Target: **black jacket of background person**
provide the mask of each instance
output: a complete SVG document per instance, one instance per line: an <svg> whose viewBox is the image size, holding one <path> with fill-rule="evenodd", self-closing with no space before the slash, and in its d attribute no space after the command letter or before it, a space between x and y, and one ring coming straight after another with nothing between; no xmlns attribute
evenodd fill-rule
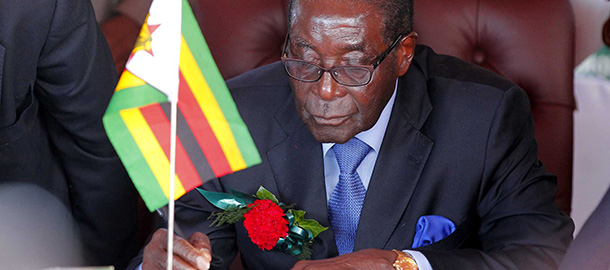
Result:
<svg viewBox="0 0 610 270"><path fill-rule="evenodd" d="M604 196L599 204L590 216L572 243L559 269L562 270L582 269L591 270L606 270L610 269L610 228L609 224L610 218L610 188Z"/></svg>
<svg viewBox="0 0 610 270"><path fill-rule="evenodd" d="M418 249L426 256L435 270L452 269L556 269L572 239L573 225L570 218L562 213L553 201L557 179L546 172L538 159L533 122L526 93L512 83L488 71L452 57L438 55L425 46L418 46L412 64L405 76L399 78L397 96L366 195L356 236L354 250L369 248L402 250L411 248L418 218L425 215L439 215L450 219L457 227L455 232L440 241ZM228 187L253 195L261 185L277 195L279 200L307 212L306 218L313 218L329 228L321 143L315 140L296 112L288 77L281 63L277 62L257 69L230 80L228 84L240 112L251 133L263 160L261 164L204 184L207 189L226 192ZM277 251L263 251L251 242L242 223L224 227L210 227L209 212L220 211L210 205L196 190L184 195L177 203L176 218L188 238L195 231L205 232L211 239L214 269L225 269L238 248L247 269L289 269L298 259ZM338 254L331 227L317 237L313 244L313 260L334 257ZM140 257L132 262L132 268L141 262Z"/></svg>
<svg viewBox="0 0 610 270"><path fill-rule="evenodd" d="M125 256L134 256L127 250L135 246L135 226L137 214L137 194L106 135L102 123L102 116L113 93L117 78L106 42L96 22L90 0L1 0L0 8L0 183L15 182L30 182L49 190L69 207L79 225L83 241L91 260L90 264L114 264L120 267Z"/></svg>

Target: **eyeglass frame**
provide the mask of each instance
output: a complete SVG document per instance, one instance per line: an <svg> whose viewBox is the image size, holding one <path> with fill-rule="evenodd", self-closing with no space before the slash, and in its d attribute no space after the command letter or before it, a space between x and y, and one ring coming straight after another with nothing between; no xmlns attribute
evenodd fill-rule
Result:
<svg viewBox="0 0 610 270"><path fill-rule="evenodd" d="M281 60L283 64L288 75L292 78L299 81L306 82L315 82L319 81L322 77L324 72L329 72L331 76L337 83L345 86L354 87L363 86L369 84L373 78L373 74L376 69L381 63L400 42L404 38L409 36L412 34L400 34L394 42L381 54L377 56L378 60L371 65L339 65L328 68L325 68L319 65L309 61L287 57L287 52L289 37L290 33L288 33L285 40L282 53ZM354 84L352 85L339 82L332 71L337 68L341 68L344 67L349 67L364 68L368 70L370 74L367 82L362 84ZM286 65L286 61L294 61L298 62L313 65L323 72L318 71L318 75L317 79L313 80L306 80L298 78L294 76L288 71L288 67Z"/></svg>

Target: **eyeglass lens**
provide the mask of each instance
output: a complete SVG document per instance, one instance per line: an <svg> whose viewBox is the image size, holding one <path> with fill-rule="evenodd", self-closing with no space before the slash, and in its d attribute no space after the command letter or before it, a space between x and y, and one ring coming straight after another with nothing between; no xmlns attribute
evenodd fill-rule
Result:
<svg viewBox="0 0 610 270"><path fill-rule="evenodd" d="M365 67L349 66L337 66L330 69L331 76L339 83L341 84L354 86L367 84L371 78L371 71ZM313 64L304 61L290 60L286 60L285 63L286 69L290 76L296 79L308 82L311 82L319 80L325 70Z"/></svg>

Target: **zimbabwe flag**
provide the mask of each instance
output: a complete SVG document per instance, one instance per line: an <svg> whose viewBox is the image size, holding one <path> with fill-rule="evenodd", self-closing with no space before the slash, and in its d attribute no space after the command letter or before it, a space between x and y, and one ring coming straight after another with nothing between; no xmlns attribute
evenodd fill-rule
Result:
<svg viewBox="0 0 610 270"><path fill-rule="evenodd" d="M208 180L260 163L260 157L247 129L240 116L233 100L215 64L187 1L157 1L153 2L136 44L105 114L103 120L107 134L150 212L165 205L169 199L170 143L170 101L177 101L178 106L176 152L175 199Z"/></svg>

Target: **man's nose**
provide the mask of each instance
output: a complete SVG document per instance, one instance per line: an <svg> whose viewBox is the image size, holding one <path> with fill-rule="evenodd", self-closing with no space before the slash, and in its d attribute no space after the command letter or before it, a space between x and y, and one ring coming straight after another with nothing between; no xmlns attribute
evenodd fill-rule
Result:
<svg viewBox="0 0 610 270"><path fill-rule="evenodd" d="M322 76L318 84L318 94L323 100L327 100L329 101L337 97L345 96L347 92L344 87L343 87L337 83L330 73L331 71L327 72L323 72Z"/></svg>

